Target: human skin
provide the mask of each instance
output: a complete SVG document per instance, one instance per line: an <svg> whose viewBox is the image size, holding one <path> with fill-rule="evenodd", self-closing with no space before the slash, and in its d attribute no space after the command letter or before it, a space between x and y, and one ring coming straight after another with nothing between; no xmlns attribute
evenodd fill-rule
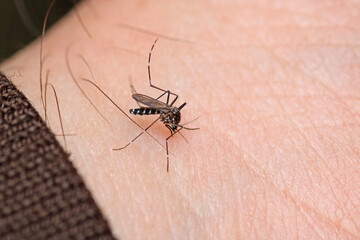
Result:
<svg viewBox="0 0 360 240"><path fill-rule="evenodd" d="M71 160L78 170L109 223L114 235L123 239L360 239L360 177L359 172L360 54L358 46L360 42L360 3L349 1L284 1L280 2L260 1L136 1L93 1L81 3L77 10L93 39L88 36L73 11L48 32L43 45L44 64L43 81L49 68L49 80L57 90L65 133L77 135L67 137L67 151L71 153ZM185 126L201 128L195 131L183 130L188 143L178 134L169 140L170 170L166 172L166 151L146 133L121 152L111 150L125 145L142 131L90 84L79 79L93 79L79 54L88 62L96 82L124 111L138 106L131 97L129 75L138 92L157 97L161 92L150 88L147 76L147 55L156 36L122 28L120 24L127 24L164 35L183 39L188 41L174 41L160 37L154 49L151 63L153 84L180 94L176 106L186 101L187 105L181 110L183 123L200 118ZM39 85L39 44L38 40L2 64L1 68L25 94L44 117ZM52 92L48 91L48 115L51 128L57 134L61 133L56 107ZM70 75L66 62L66 49L71 70L84 91L110 124L98 114L76 86ZM148 131L164 145L169 131L160 122ZM154 116L131 116L144 128L154 120Z"/></svg>

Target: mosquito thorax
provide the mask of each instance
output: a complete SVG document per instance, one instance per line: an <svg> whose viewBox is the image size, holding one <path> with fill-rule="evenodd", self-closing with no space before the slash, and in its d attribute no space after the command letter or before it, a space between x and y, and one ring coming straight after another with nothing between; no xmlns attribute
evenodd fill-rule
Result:
<svg viewBox="0 0 360 240"><path fill-rule="evenodd" d="M161 120L164 124L168 125L174 130L178 129L177 128L177 126L181 119L181 114L179 109L175 107L171 107L171 109L170 111L166 113L162 113L161 116Z"/></svg>

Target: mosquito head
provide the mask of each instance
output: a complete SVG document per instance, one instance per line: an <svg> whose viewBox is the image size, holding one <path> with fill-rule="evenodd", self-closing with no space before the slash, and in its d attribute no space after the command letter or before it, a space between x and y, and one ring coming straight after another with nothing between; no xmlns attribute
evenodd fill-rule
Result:
<svg viewBox="0 0 360 240"><path fill-rule="evenodd" d="M178 108L179 112L186 104L186 102L184 103L179 107Z"/></svg>
<svg viewBox="0 0 360 240"><path fill-rule="evenodd" d="M181 120L181 115L180 111L186 104L186 102L177 108L176 107L172 107L171 111L167 114L164 117L162 121L165 123L166 123L170 124L168 125L172 130L174 133L177 129L178 125Z"/></svg>

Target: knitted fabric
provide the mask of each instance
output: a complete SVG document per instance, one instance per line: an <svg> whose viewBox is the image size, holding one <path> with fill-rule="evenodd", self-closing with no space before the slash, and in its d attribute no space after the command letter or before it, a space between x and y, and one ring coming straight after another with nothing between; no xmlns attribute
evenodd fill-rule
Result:
<svg viewBox="0 0 360 240"><path fill-rule="evenodd" d="M109 229L108 225L77 172L69 160L69 155L64 151L39 115L22 93L0 72L0 239L27 239L114 239Z"/></svg>

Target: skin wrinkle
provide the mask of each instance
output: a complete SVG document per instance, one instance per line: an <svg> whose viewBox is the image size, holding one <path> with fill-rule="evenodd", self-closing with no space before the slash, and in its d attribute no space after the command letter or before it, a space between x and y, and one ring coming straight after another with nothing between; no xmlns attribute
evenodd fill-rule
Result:
<svg viewBox="0 0 360 240"><path fill-rule="evenodd" d="M308 76L303 70L299 68L294 68L299 71L300 71L300 73L304 74L307 78L311 80L315 83L315 82L320 83L321 86L328 91L334 95L332 96L335 96L339 102L343 104L345 110L349 111L348 112L352 117L352 118L356 119L356 118L353 114L349 109L349 108L346 103L347 102L342 101L342 98L337 94L329 87L324 83L320 81L318 81L314 78L311 78L311 76ZM280 61L282 60L278 58L274 55L277 59L275 60ZM353 142L353 140L350 134L349 135L350 138ZM314 84L315 86L317 85L315 84ZM350 131L347 132L350 133Z"/></svg>
<svg viewBox="0 0 360 240"><path fill-rule="evenodd" d="M145 215L142 210L141 207L138 206L140 204L136 201L137 198L135 197L137 196L134 192L133 188L129 187L128 187L130 195L131 195L131 199L135 200L133 202L137 205L135 206L137 206L139 207L143 214ZM128 171L127 173L125 166L124 168L124 164L120 164L122 167L123 172L127 185L130 186L130 181L131 183L129 176ZM115 233L119 230L116 228L115 229L114 227ZM123 229L126 229L124 225L125 224L121 224L123 225ZM118 234L120 235L120 231ZM130 230L129 228L128 231ZM121 222L121 219L120 220Z"/></svg>
<svg viewBox="0 0 360 240"><path fill-rule="evenodd" d="M133 196L134 203L135 201L138 208L139 210L140 208L140 213L146 220L145 216L147 215L146 212L144 205L139 200L144 196L146 197L148 201L146 202L150 202L149 199L148 193L144 187L144 185L140 184L143 191L140 194L142 195L137 194L133 194L134 198ZM137 171L136 173L136 179L141 179ZM138 224L138 222L136 226L135 231L137 228L140 229L140 226L137 226ZM140 189L136 189L138 193L139 190ZM142 181L138 181L140 182Z"/></svg>
<svg viewBox="0 0 360 240"><path fill-rule="evenodd" d="M324 165L327 166L326 163L325 159L324 161ZM332 194L335 196L336 196L334 193ZM338 179L335 180L340 181ZM355 222L354 225L355 226L356 226ZM329 168L328 170L330 171ZM329 183L330 185L330 182Z"/></svg>
<svg viewBox="0 0 360 240"><path fill-rule="evenodd" d="M283 119L287 119L287 116L285 115L289 115L285 109L282 103L280 98L279 98L275 92L275 91L272 85L268 79L270 78L270 77L268 78L264 78L267 79L266 82L266 83L269 87L276 99L278 104L283 112L283 114L280 114L285 118ZM286 183L283 175L281 171L280 174L280 175L282 179L283 185L284 186L286 186ZM299 149L297 147L296 149L297 153L299 153ZM274 77L273 76L273 70L271 73L271 77ZM294 146L295 144L295 143L291 138L291 140L293 143ZM284 129L286 129L288 128L284 126ZM281 127L281 123L278 121L280 125ZM275 160L277 160L276 157ZM291 119L290 117L289 119Z"/></svg>
<svg viewBox="0 0 360 240"><path fill-rule="evenodd" d="M302 134L303 138L308 142L309 146L313 148L313 152L316 153L317 153L316 149L313 147L312 146L305 136L306 135ZM297 128L298 132L301 132L301 130L293 121L293 125ZM285 112L285 111L284 107L280 104L282 108L283 112ZM282 101L278 100L278 104L279 103ZM342 229L345 230L347 233L347 230L346 229ZM325 162L324 158L323 161L324 162ZM330 220L331 222L331 219L327 219ZM322 158L319 154L318 156L320 156ZM314 210L313 208L312 210Z"/></svg>
<svg viewBox="0 0 360 240"><path fill-rule="evenodd" d="M224 198L224 194L225 190L223 189L228 185L224 185L224 182L222 177L220 177L219 180L218 184L220 185L220 189L218 191L220 194L220 198L222 203L227 204L227 203ZM217 164L217 168L219 176L223 176L222 172L223 168L221 168L221 163L222 165L221 158L222 157L218 158L218 153L216 153L216 159L221 160L216 162ZM217 216L217 219L221 219L222 215L220 210L219 212L220 216ZM218 232L220 232L221 224L218 224ZM223 147L225 143L223 142L221 144Z"/></svg>
<svg viewBox="0 0 360 240"><path fill-rule="evenodd" d="M280 114L285 118L283 119L287 119L287 117L286 115L290 116L286 110L285 109L282 103L281 98L279 98L275 92L275 91L271 83L267 80L266 83L268 85L276 99L283 113L286 113L284 114ZM286 186L285 179L284 181L284 177L281 172L280 174L281 176L283 181L283 185ZM289 119L294 126L295 126L296 130L299 130L297 126L291 120L291 116ZM297 153L299 154L300 150L299 148L296 148ZM295 146L296 146L295 142L291 139L291 140ZM288 128L284 126L284 129L286 129ZM273 71L272 74L273 76ZM289 185L292 186L294 185ZM267 79L269 78L265 78Z"/></svg>
<svg viewBox="0 0 360 240"><path fill-rule="evenodd" d="M331 191L334 197L336 197L336 194L334 193L332 188L330 188ZM322 157L325 166L327 166L326 163L325 159L323 158ZM328 182L330 185L331 187L331 183L329 180ZM327 168L329 172L331 172L329 168ZM335 180L339 181L339 179L335 178ZM313 129L318 130L316 128ZM356 226L355 222L354 225L355 226ZM311 120L309 117L310 121L311 121ZM324 180L326 179L325 177ZM315 149L314 150L315 152Z"/></svg>
<svg viewBox="0 0 360 240"><path fill-rule="evenodd" d="M166 211L167 222L168 222L170 232L170 236L172 236L174 240L174 237L176 237L175 231L173 226L175 225L171 223L174 221L172 221L172 217L170 216L170 212L168 206L166 205L168 204L164 204ZM165 202L166 203L167 201L166 197L164 193L164 189L161 189L163 202Z"/></svg>
<svg viewBox="0 0 360 240"><path fill-rule="evenodd" d="M356 47L360 45L352 39L359 39L359 34L355 33L356 29L347 29L339 34L344 35L351 34L351 37L348 36L349 42L345 42L341 40L337 40L335 37L338 35L332 34L335 32L330 29L322 27L301 27L294 25L295 26L290 26L292 31L290 32L296 32L296 34L303 34L303 37L292 38L288 36L282 38L278 38L274 31L282 30L279 32L287 31L291 31L286 27L279 26L265 27L256 27L253 29L251 31L259 35L268 29L271 34L262 37L266 39L266 42L260 43L255 43L247 44L243 43L226 44L230 48L238 47L243 48L250 47L265 48L270 47L274 48L283 47L296 47L300 46L305 47L316 47L327 48L330 46L335 46L343 48L345 46L352 46ZM322 36L324 37L320 37L320 42L318 38L314 39L308 39L309 42L304 43L300 39L304 38L309 35ZM239 31L239 27L242 33L244 31L250 31L246 27L237 26L237 27L233 29ZM338 32L343 29L338 27L334 29ZM326 45L324 45L324 41L336 41L334 42L326 42ZM329 34L324 34L325 30L329 31ZM275 44L274 41L273 37L275 37Z"/></svg>
<svg viewBox="0 0 360 240"><path fill-rule="evenodd" d="M335 194L331 185L332 185L331 182L326 178L324 178L324 180L328 180L329 181L327 181L330 186L330 191L332 192L332 196L336 198L336 194ZM326 164L326 161L323 161L324 165L326 166L328 171L331 172L331 171ZM339 179L335 178L336 181L339 182ZM317 129L316 130L318 133Z"/></svg>
<svg viewBox="0 0 360 240"><path fill-rule="evenodd" d="M242 9L262 10L264 13L269 12L269 15L280 16L280 17L284 15L287 16L282 19L281 23L287 23L294 20L293 16L296 16L297 13L303 13L301 12L300 12L298 7L294 7L293 9L289 8L280 8L280 6L276 7L276 11L270 12L275 9L273 7L270 3L268 6L262 6L259 4L240 4ZM321 11L314 10L314 11L308 14L304 14L301 20L309 20L315 16L319 16L321 13L325 13L327 11L322 7L320 7ZM297 22L299 26L300 23L302 27L312 26L319 23L316 22L318 21L313 21L304 26L303 22ZM247 24L246 26L254 27L258 27L258 25L250 24L250 25L246 22L245 21L241 23L243 24ZM324 25L324 23L322 23L318 26L325 27L332 27L332 25ZM339 19L335 17L333 18L337 20L331 24L339 24ZM349 12L342 6L341 8L345 13ZM312 4L305 5L308 7L312 6L314 2L311 2ZM267 4L262 2L262 5Z"/></svg>
<svg viewBox="0 0 360 240"><path fill-rule="evenodd" d="M183 201L187 201L186 202L190 208L192 212L196 214L195 218L194 216L193 218L197 221L198 225L201 225L201 215L200 213L194 204L191 200L191 199L183 189L181 185L177 184L176 186L178 190L179 190Z"/></svg>
<svg viewBox="0 0 360 240"><path fill-rule="evenodd" d="M332 194L332 195L335 199L338 204L341 204L341 202L337 197L337 196L334 191L332 185L330 181L327 181L330 186L330 190ZM315 131L321 136L320 132L319 131L315 126L314 124L313 124ZM341 182L341 180L335 177L336 182ZM354 226L356 227L356 221L353 221ZM328 171L332 173L329 167L327 167L328 170ZM312 124L313 123L310 117L309 116L309 120L310 120ZM340 229L342 228L338 225L336 226ZM330 173L330 177L335 175L331 174ZM335 153L335 150L333 146L333 150ZM326 162L323 163L327 166L326 164ZM342 207L345 207L343 204ZM336 225L335 221L334 224Z"/></svg>
<svg viewBox="0 0 360 240"><path fill-rule="evenodd" d="M264 197L265 206L265 210L263 211L266 219L267 219L267 222L274 222L274 218L270 218L271 214L270 216L269 205L270 201L271 201L269 197L268 199L268 195L269 194L265 193L265 199ZM269 228L269 234L271 234L275 233L274 226L275 225L270 225Z"/></svg>
<svg viewBox="0 0 360 240"><path fill-rule="evenodd" d="M180 186L178 182L177 186L178 188L181 192L182 200L185 200L188 204L191 210L196 214L195 217L193 217L198 224L196 229L199 230L195 233L197 233L198 237L193 239L199 239L200 231L202 229L203 225L204 220L203 222L204 215L202 211L201 212L202 206L196 206L196 202L197 201L191 200L196 198L197 197L193 196L188 195L191 193L186 193L186 191L184 189L184 184ZM191 182L184 176L185 181L190 184L188 184L192 189L192 187Z"/></svg>
<svg viewBox="0 0 360 240"><path fill-rule="evenodd" d="M275 97L278 101L278 102L283 110L284 112L284 109L282 105L281 106L281 101L277 96L275 93L275 91L273 89L271 84L267 81L267 83L272 91ZM286 185L284 179L283 182L284 187ZM265 126L264 127L265 129Z"/></svg>
<svg viewBox="0 0 360 240"><path fill-rule="evenodd" d="M313 150L313 152L317 155L323 160L324 164L324 166L326 166L327 167L325 159L320 155L317 153L316 148L311 145L309 141L305 136L305 133L304 135L299 127L297 127L299 131L297 132L302 133L303 138L307 141L309 145ZM285 110L281 104L283 111L284 113L285 111ZM334 193L333 191L333 196L337 196ZM356 224L354 221L354 225L356 228ZM347 229L345 229L341 228L344 230L347 232ZM273 52L274 56L273 54L274 58L276 56ZM339 98L336 94L334 95L338 98ZM331 219L328 219L328 220L332 222ZM335 180L339 181L339 180L335 178ZM296 126L294 122L293 124L295 126ZM333 223L335 227L337 226ZM329 180L328 183L330 184ZM269 51L271 51L270 48ZM323 86L325 85L326 87L325 83ZM327 170L330 171L330 169ZM349 233L351 234L350 231Z"/></svg>
<svg viewBox="0 0 360 240"><path fill-rule="evenodd" d="M328 166L324 163L326 163L325 159L319 154L317 152L315 148L316 147L313 147L310 143L310 141L306 138L304 133L303 133L302 132L302 128L301 130L295 123L293 123L294 127L295 125L298 131L299 132L301 133L303 134L301 134L305 140L306 140L309 145L313 150L313 152L323 160L324 166ZM332 188L329 189L331 190L334 197L336 196L334 192L333 193ZM285 110L282 105L282 108L285 113ZM333 221L331 219L327 219L331 222ZM331 187L330 181L327 181L330 185ZM329 167L328 169L327 167L328 171L330 171ZM335 223L334 226L336 227ZM336 180L338 180L337 178ZM345 228L344 230L346 230Z"/></svg>
<svg viewBox="0 0 360 240"><path fill-rule="evenodd" d="M150 197L148 192L143 184L140 184L143 191L143 194L140 196L145 196L147 200L146 202L152 202L150 201L151 197ZM137 205L141 211L141 214L143 214L145 218L146 214L147 216L145 208L142 206L144 205L140 203L142 202L137 202ZM137 171L136 172L136 178L140 180L138 181L141 182L142 176L141 177ZM133 199L138 199L138 196L135 196L135 194Z"/></svg>
<svg viewBox="0 0 360 240"><path fill-rule="evenodd" d="M273 93L275 97L278 101L278 102L280 105L283 111L284 113L285 111L285 110L281 103L281 101L277 96L275 92L272 87L272 85L268 82L270 81L266 81L266 82L269 86ZM283 183L284 187L286 185L284 180L283 179ZM294 142L293 143L295 146ZM265 129L265 126L264 127Z"/></svg>
<svg viewBox="0 0 360 240"><path fill-rule="evenodd" d="M234 218L236 218L233 221L233 229L237 230L235 235L240 236L240 230L241 226L239 218L241 218L240 203L239 205L240 198L237 189L242 186L237 186L236 184L238 179L233 175L235 175L234 171L236 170L232 168L230 170L230 176L232 180L231 182L234 195L233 194L233 199L235 207L233 208L238 209L239 215L238 219L235 214ZM225 187L225 184L224 185ZM225 197L225 194L224 195Z"/></svg>

